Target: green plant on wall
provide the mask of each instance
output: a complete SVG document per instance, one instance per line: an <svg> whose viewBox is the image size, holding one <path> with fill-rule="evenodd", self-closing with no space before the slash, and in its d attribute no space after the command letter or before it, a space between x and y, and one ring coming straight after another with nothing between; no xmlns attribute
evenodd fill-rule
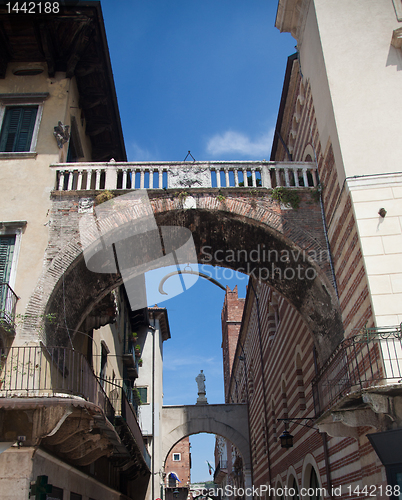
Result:
<svg viewBox="0 0 402 500"><path fill-rule="evenodd" d="M320 201L320 197L322 189L322 186L320 185L318 185L316 189L312 190L310 194L312 199L312 201L317 203Z"/></svg>
<svg viewBox="0 0 402 500"><path fill-rule="evenodd" d="M189 195L186 191L182 191L180 192L176 192L175 195L179 200L182 205L185 203L186 199Z"/></svg>
<svg viewBox="0 0 402 500"><path fill-rule="evenodd" d="M104 190L104 191L96 196L94 201L95 205L96 206L101 204L114 198L115 196L113 193L107 190Z"/></svg>
<svg viewBox="0 0 402 500"><path fill-rule="evenodd" d="M279 202L285 206L290 207L294 209L298 209L300 204L300 197L297 192L292 189L285 188L285 187L280 186L273 189L271 194L271 198Z"/></svg>
<svg viewBox="0 0 402 500"><path fill-rule="evenodd" d="M135 402L139 405L143 404L142 403L139 391L138 390L135 386L132 390L133 394L133 398Z"/></svg>

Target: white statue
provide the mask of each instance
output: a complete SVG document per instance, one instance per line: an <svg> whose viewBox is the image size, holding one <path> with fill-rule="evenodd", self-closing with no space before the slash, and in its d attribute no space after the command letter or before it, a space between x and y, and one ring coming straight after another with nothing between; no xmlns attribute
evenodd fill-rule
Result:
<svg viewBox="0 0 402 500"><path fill-rule="evenodd" d="M195 380L196 380L198 387L198 394L203 393L201 394L205 394L206 393L205 382L206 379L204 374L202 369L201 371L197 376Z"/></svg>
<svg viewBox="0 0 402 500"><path fill-rule="evenodd" d="M208 404L206 396L206 391L205 382L206 378L203 372L203 370L201 370L201 371L197 376L195 379L197 383L198 387L198 396L196 405L197 404Z"/></svg>

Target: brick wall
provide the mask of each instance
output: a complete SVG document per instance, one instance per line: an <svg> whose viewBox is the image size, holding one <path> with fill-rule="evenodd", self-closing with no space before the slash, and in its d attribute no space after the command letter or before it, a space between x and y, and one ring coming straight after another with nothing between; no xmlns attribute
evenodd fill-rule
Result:
<svg viewBox="0 0 402 500"><path fill-rule="evenodd" d="M165 475L166 473L165 485L168 486L168 477L170 472L174 472L180 480L179 486L183 487L187 485L191 482L191 461L190 446L189 437L186 437L174 446L171 451L168 455L166 459L165 466ZM180 460L174 460L174 454L180 454Z"/></svg>

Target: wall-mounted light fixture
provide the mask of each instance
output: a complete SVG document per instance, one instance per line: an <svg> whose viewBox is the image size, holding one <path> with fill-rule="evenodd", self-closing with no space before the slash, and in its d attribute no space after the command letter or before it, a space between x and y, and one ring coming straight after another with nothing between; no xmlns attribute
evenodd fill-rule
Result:
<svg viewBox="0 0 402 500"><path fill-rule="evenodd" d="M379 212L377 213L383 218L385 218L385 216L387 212L384 208L380 208Z"/></svg>
<svg viewBox="0 0 402 500"><path fill-rule="evenodd" d="M313 429L318 431L318 429L310 425L300 422L303 421L307 421L314 420L313 418L306 417L302 418L278 418L277 421L284 421L285 425L291 422L303 426ZM279 437L281 443L281 447L287 449L293 447L293 434L292 436L285 427L284 433Z"/></svg>

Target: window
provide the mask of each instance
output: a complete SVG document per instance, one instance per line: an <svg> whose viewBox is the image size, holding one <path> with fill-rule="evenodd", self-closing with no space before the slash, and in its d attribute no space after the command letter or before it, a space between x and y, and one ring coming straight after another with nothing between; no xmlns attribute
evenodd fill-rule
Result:
<svg viewBox="0 0 402 500"><path fill-rule="evenodd" d="M40 121L42 113L44 100L48 97L49 93L33 93L31 94L0 94L0 157L9 157L12 153L21 156L35 155L35 151Z"/></svg>
<svg viewBox="0 0 402 500"><path fill-rule="evenodd" d="M0 152L27 152L31 151L32 138L38 112L38 106L10 106L6 108L2 125L0 139Z"/></svg>
<svg viewBox="0 0 402 500"><path fill-rule="evenodd" d="M148 387L137 387L138 392L141 402L141 404L147 404L148 402Z"/></svg>
<svg viewBox="0 0 402 500"><path fill-rule="evenodd" d="M9 283L13 258L15 243L16 235L9 235L7 236L0 236L0 283Z"/></svg>
<svg viewBox="0 0 402 500"><path fill-rule="evenodd" d="M14 319L16 301L13 292L10 288L9 283L12 264L15 245L15 235L9 236L0 236L0 319L5 320L10 325ZM0 339L0 343L4 344L4 339Z"/></svg>
<svg viewBox="0 0 402 500"><path fill-rule="evenodd" d="M173 461L181 461L181 454L179 453L174 453L173 456Z"/></svg>
<svg viewBox="0 0 402 500"><path fill-rule="evenodd" d="M77 162L80 158L84 157L84 155L80 139L79 134L76 118L73 116L71 116L71 129L69 145L67 157L67 163L73 162Z"/></svg>
<svg viewBox="0 0 402 500"><path fill-rule="evenodd" d="M52 492L47 495L46 500L63 500L63 489L53 486L52 488Z"/></svg>
<svg viewBox="0 0 402 500"><path fill-rule="evenodd" d="M82 500L82 495L75 493L71 492L70 495L70 500Z"/></svg>
<svg viewBox="0 0 402 500"><path fill-rule="evenodd" d="M177 483L176 477L174 473L170 473L168 477L168 487L173 488L175 488Z"/></svg>

